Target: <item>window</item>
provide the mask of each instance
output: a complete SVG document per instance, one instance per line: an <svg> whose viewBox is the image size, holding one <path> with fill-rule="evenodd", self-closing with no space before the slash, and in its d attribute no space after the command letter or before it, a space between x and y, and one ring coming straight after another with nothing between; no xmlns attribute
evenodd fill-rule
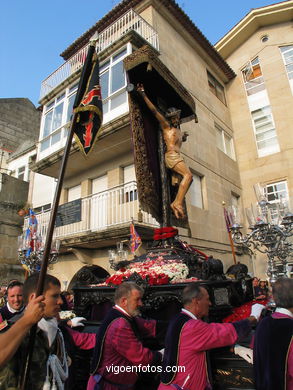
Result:
<svg viewBox="0 0 293 390"><path fill-rule="evenodd" d="M277 182L269 184L267 184L264 188L264 192L271 206L270 207L270 213L272 218L275 223L279 223L279 211L284 211L284 210L288 205L289 198L288 193L287 183L284 179L284 181Z"/></svg>
<svg viewBox="0 0 293 390"><path fill-rule="evenodd" d="M240 204L240 199L239 195L235 194L232 191L231 196L231 207L227 207L231 209L231 215L233 216L232 221L232 223L235 223L241 225L243 220Z"/></svg>
<svg viewBox="0 0 293 390"><path fill-rule="evenodd" d="M246 91L248 96L256 93L261 91L265 89L264 81L258 57L256 57L256 58L249 62L242 71L242 74L245 86Z"/></svg>
<svg viewBox="0 0 293 390"><path fill-rule="evenodd" d="M41 152L53 146L57 146L61 147L60 143L67 135L67 129L63 128L65 124L70 121L75 97L77 89L78 84L76 84L71 87L66 89L66 91L59 95L52 101L44 107L43 125L41 142L40 147Z"/></svg>
<svg viewBox="0 0 293 390"><path fill-rule="evenodd" d="M103 107L104 123L113 118L113 114L116 116L125 111L127 107L126 77L123 64L123 59L130 53L131 47L129 46L109 58L105 63L101 64L100 69L100 75L101 91L103 102Z"/></svg>
<svg viewBox="0 0 293 390"><path fill-rule="evenodd" d="M17 178L21 180L25 180L25 168L27 167L23 166L21 167L19 167L17 171Z"/></svg>
<svg viewBox="0 0 293 390"><path fill-rule="evenodd" d="M67 108L66 119L65 123L69 122L73 113L73 106L76 95L77 90L78 86L78 83L77 83L70 88L68 92L68 101Z"/></svg>
<svg viewBox="0 0 293 390"><path fill-rule="evenodd" d="M125 166L123 169L124 183L128 183L131 182L136 181L135 169L134 164L130 164L132 165Z"/></svg>
<svg viewBox="0 0 293 390"><path fill-rule="evenodd" d="M279 203L282 201L288 200L288 193L287 182L285 181L281 181L279 182L273 183L266 185L265 189L265 194L267 198L269 203Z"/></svg>
<svg viewBox="0 0 293 390"><path fill-rule="evenodd" d="M223 130L220 125L219 125L215 123L216 137L216 144L218 148L219 149L231 158L235 160L235 157L234 146L232 137Z"/></svg>
<svg viewBox="0 0 293 390"><path fill-rule="evenodd" d="M218 99L222 101L222 103L226 104L226 101L224 91L224 87L210 74L207 70L208 82L209 88L212 93L216 96L218 97Z"/></svg>
<svg viewBox="0 0 293 390"><path fill-rule="evenodd" d="M77 186L72 187L68 189L68 202L70 202L74 200L82 198L81 197L81 185L77 185Z"/></svg>
<svg viewBox="0 0 293 390"><path fill-rule="evenodd" d="M231 195L231 205L236 208L239 208L240 197L239 196L234 194L233 192Z"/></svg>
<svg viewBox="0 0 293 390"><path fill-rule="evenodd" d="M136 184L135 166L132 164L125 167L124 167L123 171L124 175L124 200L125 202L129 202L134 201L138 199Z"/></svg>
<svg viewBox="0 0 293 390"><path fill-rule="evenodd" d="M94 194L102 192L107 190L108 188L108 176L106 175L102 175L104 176L101 176L92 180L92 194Z"/></svg>
<svg viewBox="0 0 293 390"><path fill-rule="evenodd" d="M123 59L133 50L130 43L125 47L117 52L100 65L100 80L103 103L103 124L124 113L128 111L128 105L126 87L126 77L123 65ZM75 83L47 104L44 108L42 123L42 127L40 143L40 152L43 152L41 158L59 149L64 145L64 141L69 131L65 126L71 119L76 92L79 84Z"/></svg>
<svg viewBox="0 0 293 390"><path fill-rule="evenodd" d="M202 186L202 177L196 174L193 174L193 181L190 187L189 191L190 195L191 205L195 206L202 209L204 208L203 205Z"/></svg>
<svg viewBox="0 0 293 390"><path fill-rule="evenodd" d="M258 153L259 157L275 153L280 151L276 132L272 114L270 106L267 106L251 112L253 122Z"/></svg>
<svg viewBox="0 0 293 390"><path fill-rule="evenodd" d="M293 45L288 45L290 46L285 46L280 48L287 73L292 92L293 94Z"/></svg>
<svg viewBox="0 0 293 390"><path fill-rule="evenodd" d="M50 210L51 208L51 203L48 203L48 204L34 208L34 212L37 213L45 212Z"/></svg>
<svg viewBox="0 0 293 390"><path fill-rule="evenodd" d="M56 99L56 105L52 103L49 107L49 111L46 113L44 121L43 138L47 137L49 135L61 126L62 122L62 116L64 104L64 93L62 96Z"/></svg>

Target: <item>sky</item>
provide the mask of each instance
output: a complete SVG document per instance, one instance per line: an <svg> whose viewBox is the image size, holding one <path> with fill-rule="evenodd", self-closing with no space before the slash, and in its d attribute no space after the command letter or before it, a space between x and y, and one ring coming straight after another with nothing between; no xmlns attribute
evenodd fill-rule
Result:
<svg viewBox="0 0 293 390"><path fill-rule="evenodd" d="M51 0L47 2L36 0L15 0L1 2L0 27L0 98L29 98L34 105L38 106L40 87L43 80L65 62L59 54L96 23L120 1L116 0L93 0L89 1L71 0ZM213 45L232 28L253 8L258 8L275 3L275 0L248 0L244 1L236 0L177 0L178 4Z"/></svg>

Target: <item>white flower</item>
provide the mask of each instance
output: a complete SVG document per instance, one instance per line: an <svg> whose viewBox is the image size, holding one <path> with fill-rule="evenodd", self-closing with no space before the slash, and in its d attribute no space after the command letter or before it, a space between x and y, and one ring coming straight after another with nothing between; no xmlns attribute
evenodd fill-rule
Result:
<svg viewBox="0 0 293 390"><path fill-rule="evenodd" d="M151 275L155 277L155 275L164 274L169 277L170 282L175 283L173 282L180 281L186 278L189 272L187 265L177 260L164 260L163 256L159 256L155 258L147 258L147 260L143 262L139 262L135 263L129 265L125 272L118 271L114 274L119 275L124 274L125 277L127 277L134 273L137 273L143 275Z"/></svg>

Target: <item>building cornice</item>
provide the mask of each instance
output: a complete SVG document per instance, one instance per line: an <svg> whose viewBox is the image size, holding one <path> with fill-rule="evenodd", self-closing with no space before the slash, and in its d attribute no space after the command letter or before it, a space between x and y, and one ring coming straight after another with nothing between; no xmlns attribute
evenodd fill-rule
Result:
<svg viewBox="0 0 293 390"><path fill-rule="evenodd" d="M253 9L242 19L224 36L215 44L215 47L224 59L226 59L243 43L249 39L249 37L262 27L287 22L291 22L293 19L293 0L286 1L259 8Z"/></svg>

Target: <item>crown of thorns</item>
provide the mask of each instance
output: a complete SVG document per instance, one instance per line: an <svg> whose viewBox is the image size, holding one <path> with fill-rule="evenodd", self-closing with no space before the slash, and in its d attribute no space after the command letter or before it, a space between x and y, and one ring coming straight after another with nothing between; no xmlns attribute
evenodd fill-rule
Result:
<svg viewBox="0 0 293 390"><path fill-rule="evenodd" d="M180 116L181 112L181 110L179 109L177 109L173 107L169 108L166 112L166 117L169 118L175 116Z"/></svg>

